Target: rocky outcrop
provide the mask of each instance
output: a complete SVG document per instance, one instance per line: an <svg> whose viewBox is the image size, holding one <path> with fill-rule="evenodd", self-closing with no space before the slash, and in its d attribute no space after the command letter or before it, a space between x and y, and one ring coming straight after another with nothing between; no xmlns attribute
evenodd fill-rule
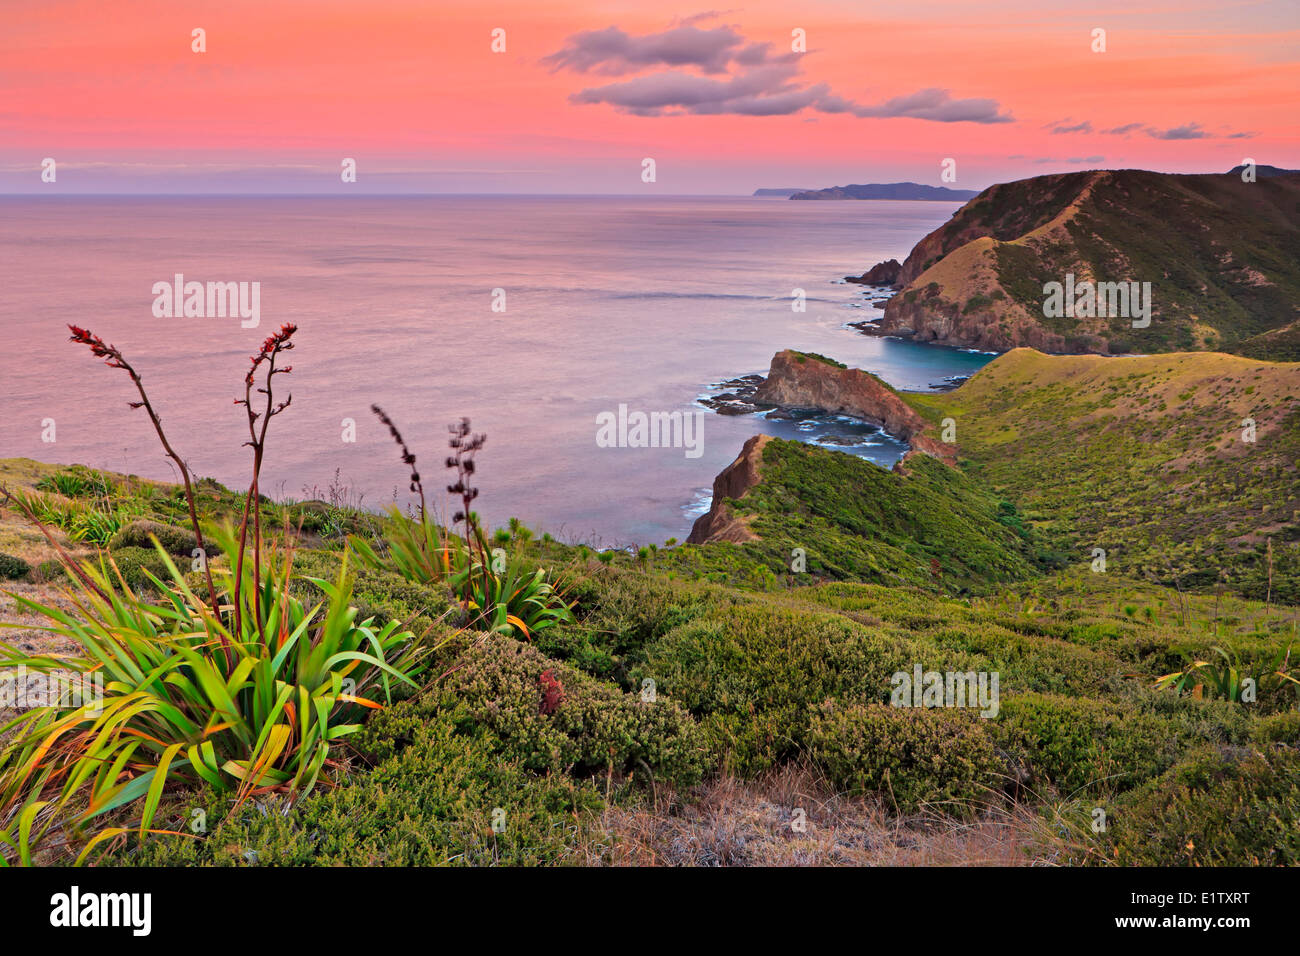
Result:
<svg viewBox="0 0 1300 956"><path fill-rule="evenodd" d="M900 398L897 393L877 377L859 369L852 369L831 363L822 358L786 349L774 355L767 378L759 385L754 397L754 402L789 407L818 408L879 424L888 432L908 442L912 452L929 454L951 464L955 464L955 449L924 434L928 423Z"/></svg>
<svg viewBox="0 0 1300 956"><path fill-rule="evenodd" d="M763 448L773 439L768 435L755 435L746 441L739 456L716 476L713 485L713 498L709 511L697 519L686 543L704 543L708 541L722 541L743 542L757 539L757 535L749 529L744 519L733 514L725 503L726 499L739 499L760 481L760 467Z"/></svg>
<svg viewBox="0 0 1300 956"><path fill-rule="evenodd" d="M892 434L907 441L911 448L893 470L906 474L909 458L916 454L927 454L953 466L956 461L956 449L925 434L928 423L877 377L859 369L850 369L819 356L787 349L774 355L767 378L757 387L753 399L757 404L793 408L817 408L878 424ZM711 509L695 521L686 543L699 544L714 541L742 542L757 540L745 517L736 515L725 502L739 499L762 480L761 469L763 450L773 437L760 434L747 439L739 456L714 479Z"/></svg>
<svg viewBox="0 0 1300 956"><path fill-rule="evenodd" d="M886 261L879 263L858 277L850 276L844 278L846 282L868 285L893 287L897 282L903 265L896 259L891 259Z"/></svg>

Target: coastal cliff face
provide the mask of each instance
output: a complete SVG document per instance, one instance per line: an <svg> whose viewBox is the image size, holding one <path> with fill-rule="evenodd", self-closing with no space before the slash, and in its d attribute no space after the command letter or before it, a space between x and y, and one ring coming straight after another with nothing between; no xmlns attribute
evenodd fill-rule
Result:
<svg viewBox="0 0 1300 956"><path fill-rule="evenodd" d="M757 539L757 535L750 530L743 519L736 517L724 503L725 499L739 499L760 481L760 466L763 448L773 439L767 435L755 435L746 441L739 456L716 477L713 484L713 495L711 509L696 520L686 543L698 544L713 541L743 542Z"/></svg>
<svg viewBox="0 0 1300 956"><path fill-rule="evenodd" d="M818 356L787 349L774 355L767 378L758 387L754 397L756 403L799 408L820 408L831 412L878 423L888 432L907 441L912 447L893 470L906 475L909 458L920 452L953 466L956 461L956 449L925 434L928 423L877 377L861 370L847 368ZM714 541L747 542L758 538L745 519L734 514L725 501L739 499L760 482L763 450L772 437L758 434L746 441L739 456L714 479L712 503L708 512L696 520L686 543L698 544Z"/></svg>
<svg viewBox="0 0 1300 956"><path fill-rule="evenodd" d="M877 330L887 334L913 335L919 341L999 351L1025 346L1048 352L1107 353L1212 350L1256 354L1261 348L1284 349L1274 359L1297 358L1294 329L1300 316L1300 175L1269 176L1247 184L1232 174L1178 175L1132 170L1104 170L1039 177L991 186L956 212L950 221L921 240L904 261L897 280L902 290L887 303ZM1076 282L1150 283L1150 325L1134 329L1132 315L1044 316L1045 283L1064 283L1069 272ZM1280 337L1275 331L1290 326L1292 331Z"/></svg>
<svg viewBox="0 0 1300 956"><path fill-rule="evenodd" d="M755 393L755 402L790 407L813 407L878 423L888 432L907 441L912 447L912 452L920 451L951 464L955 463L955 449L924 434L928 423L877 377L859 369L850 369L818 357L786 349L774 356L767 377Z"/></svg>

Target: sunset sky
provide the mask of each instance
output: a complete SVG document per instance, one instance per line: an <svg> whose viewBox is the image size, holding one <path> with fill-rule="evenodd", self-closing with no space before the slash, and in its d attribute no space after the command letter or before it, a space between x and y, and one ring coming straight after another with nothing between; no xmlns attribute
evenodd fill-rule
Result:
<svg viewBox="0 0 1300 956"><path fill-rule="evenodd" d="M749 193L755 188L911 180L940 186L940 161L956 159L958 189L1071 168L1138 167L1179 172L1225 171L1246 157L1274 165L1300 167L1300 5L1294 1L1179 3L1145 0L1075 4L1048 0L863 2L859 0L748 0L735 8L671 7L657 0L440 2L427 0L220 0L0 0L0 192L326 192ZM358 183L340 182L342 158L357 159ZM56 183L41 183L41 162L56 159ZM641 182L642 159L656 160L657 182ZM206 30L206 53L191 51L193 29ZM493 28L505 29L505 53L491 50ZM806 52L791 51L796 28L806 33ZM1106 52L1093 52L1096 28L1105 29Z"/></svg>

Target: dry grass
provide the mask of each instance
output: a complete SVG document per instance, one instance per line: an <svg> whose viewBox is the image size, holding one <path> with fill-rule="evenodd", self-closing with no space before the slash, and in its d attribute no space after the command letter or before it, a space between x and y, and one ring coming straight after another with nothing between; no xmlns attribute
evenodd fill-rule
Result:
<svg viewBox="0 0 1300 956"><path fill-rule="evenodd" d="M659 808L609 809L603 821L612 843L604 862L627 866L1018 866L1050 863L1056 853L1045 841L1041 821L1029 808L989 808L966 821L935 813L905 819L890 815L878 800L835 793L816 772L804 766L786 766L750 783L723 776L684 796L658 797ZM804 811L803 832L795 829L798 808Z"/></svg>
<svg viewBox="0 0 1300 956"><path fill-rule="evenodd" d="M52 636L37 628L48 623L46 618L30 614L18 606L12 595L18 595L32 601L55 606L70 613L77 611L63 583L34 584L24 581L9 581L0 586L0 626L0 641L12 645L29 654L63 654L75 652L79 649L75 642Z"/></svg>
<svg viewBox="0 0 1300 956"><path fill-rule="evenodd" d="M37 528L27 521L17 507L12 504L5 506L0 494L0 551L23 559L34 566L57 555ZM0 459L0 486L12 492L33 492L38 481L47 475L61 470L61 466L44 464L30 459ZM56 536L65 546L68 539L55 529Z"/></svg>

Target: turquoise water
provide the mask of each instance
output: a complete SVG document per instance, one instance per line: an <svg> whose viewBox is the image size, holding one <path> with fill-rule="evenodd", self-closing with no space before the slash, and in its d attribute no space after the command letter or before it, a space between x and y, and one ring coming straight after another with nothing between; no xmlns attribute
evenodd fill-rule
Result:
<svg viewBox="0 0 1300 956"><path fill-rule="evenodd" d="M805 203L750 198L464 197L0 199L0 281L4 288L0 454L104 467L160 478L173 477L143 413L128 409L129 381L66 342L66 323L84 325L121 347L143 375L172 439L198 472L237 487L247 482L246 425L234 404L250 353L282 321L298 324L290 409L273 423L262 487L275 495L302 497L338 478L367 506L406 501L404 473L393 444L368 409L379 402L401 426L431 490L442 488L447 424L466 414L489 439L479 458L480 512L492 523L514 516L558 536L612 546L684 537L714 478L757 428L818 439L795 424L704 413L700 447L599 447L596 416L619 408L690 415L713 383L765 370L773 352L786 347L819 352L878 374L898 388L923 389L977 369L991 357L861 335L845 325L879 313L862 305L862 289L839 281L888 257L904 257L916 241L948 218L957 204L890 202ZM248 329L230 317L155 318L152 287L178 273L190 280L260 282L260 326ZM855 450L888 465L900 450L884 440ZM790 308L795 288L805 290L806 312ZM46 418L56 422L56 442L42 442ZM504 289L505 311L493 311L493 289ZM355 441L346 441L346 419L356 421Z"/></svg>

